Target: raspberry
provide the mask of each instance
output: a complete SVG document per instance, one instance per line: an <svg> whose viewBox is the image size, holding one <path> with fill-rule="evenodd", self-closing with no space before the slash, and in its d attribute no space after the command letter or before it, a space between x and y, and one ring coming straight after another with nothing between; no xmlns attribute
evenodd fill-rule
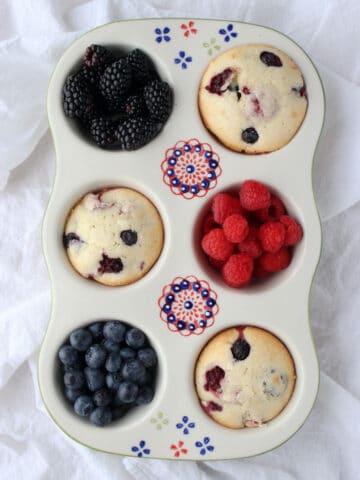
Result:
<svg viewBox="0 0 360 480"><path fill-rule="evenodd" d="M235 198L229 194L225 193L219 193L213 198L212 210L215 222L222 225L224 221L228 216L236 213L240 214L242 213L240 203L237 198Z"/></svg>
<svg viewBox="0 0 360 480"><path fill-rule="evenodd" d="M261 245L264 250L268 252L276 252L284 245L285 235L286 230L283 224L279 222L266 222L259 228L258 237Z"/></svg>
<svg viewBox="0 0 360 480"><path fill-rule="evenodd" d="M285 234L285 238L284 245L287 246L291 246L296 244L302 239L303 235L303 231L301 225L293 218L287 215L280 215L280 222L284 225L286 230Z"/></svg>
<svg viewBox="0 0 360 480"><path fill-rule="evenodd" d="M254 262L253 278L254 277L259 279L268 277L270 274L270 272L269 272L262 267L261 263L258 260Z"/></svg>
<svg viewBox="0 0 360 480"><path fill-rule="evenodd" d="M205 217L202 224L202 232L204 235L214 228L218 227L218 226L214 220L213 214L210 211Z"/></svg>
<svg viewBox="0 0 360 480"><path fill-rule="evenodd" d="M252 258L254 259L259 257L263 252L263 251L260 244L258 240L254 238L246 238L246 239L239 243L238 244L238 249L239 253L243 253L248 255Z"/></svg>
<svg viewBox="0 0 360 480"><path fill-rule="evenodd" d="M209 263L217 269L221 269L225 263L225 261L223 260L217 260L211 257L208 257Z"/></svg>
<svg viewBox="0 0 360 480"><path fill-rule="evenodd" d="M269 207L260 209L254 212L257 219L263 222L268 221L280 221L280 216L285 214L286 210L284 205L280 198L272 194L271 193L271 198Z"/></svg>
<svg viewBox="0 0 360 480"><path fill-rule="evenodd" d="M246 238L241 242L239 242L237 246L239 253L243 253L247 254L254 259L259 257L263 251L259 242L258 237L258 227L253 224L253 222L249 222L249 232Z"/></svg>
<svg viewBox="0 0 360 480"><path fill-rule="evenodd" d="M216 260L227 260L233 252L234 245L226 239L225 235L222 229L215 228L203 237L201 244L203 249L206 254L210 256Z"/></svg>
<svg viewBox="0 0 360 480"><path fill-rule="evenodd" d="M223 278L227 285L234 287L240 287L244 286L248 284L251 278L253 270L253 259L249 255L245 254L235 254L230 256L230 257L222 269L222 274Z"/></svg>
<svg viewBox="0 0 360 480"><path fill-rule="evenodd" d="M283 246L281 249L274 253L269 252L265 252L259 259L259 264L265 271L270 272L276 272L280 270L284 269L288 267L291 261L291 255L289 249Z"/></svg>
<svg viewBox="0 0 360 480"><path fill-rule="evenodd" d="M243 208L251 211L258 210L263 208L267 208L270 206L271 196L270 192L266 186L256 181L252 180L247 180L241 185L240 192L240 203Z"/></svg>
<svg viewBox="0 0 360 480"><path fill-rule="evenodd" d="M245 239L248 234L249 230L248 222L245 217L240 214L232 214L225 219L223 226L224 233L227 239L231 242L236 243L240 242Z"/></svg>

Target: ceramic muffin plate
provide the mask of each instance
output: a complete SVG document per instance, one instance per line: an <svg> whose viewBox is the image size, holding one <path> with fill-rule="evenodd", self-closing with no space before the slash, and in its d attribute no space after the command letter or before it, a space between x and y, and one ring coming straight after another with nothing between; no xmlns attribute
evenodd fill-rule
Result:
<svg viewBox="0 0 360 480"><path fill-rule="evenodd" d="M319 376L318 364L309 326L308 297L321 246L321 231L312 189L312 164L324 117L324 95L320 79L311 61L301 48L283 34L260 26L221 20L153 19L116 22L99 27L83 35L69 47L58 62L50 82L47 102L48 114L57 156L56 175L43 226L43 244L52 284L52 302L51 317L39 356L39 381L42 397L52 419L71 438L89 447L107 452L132 456L192 460L207 460L237 458L259 454L280 445L298 430L310 412L317 393ZM238 44L257 43L271 45L287 53L299 67L304 77L309 101L305 119L296 135L286 146L269 154L247 155L231 151L217 141L204 126L199 115L197 100L199 81L209 62L217 55ZM160 134L143 148L132 152L100 149L85 139L62 111L62 88L67 75L76 69L86 48L90 44L120 47L126 52L139 47L151 57L162 79L170 84L174 93L173 112ZM103 319L122 320L143 330L157 352L159 364L155 397L150 404L133 409L122 419L100 429L76 415L64 398L58 376L58 349L73 329ZM230 429L217 424L201 408L194 386L194 371L197 358L204 345L217 333L235 325L250 325L264 328L275 335L286 345L294 360L297 378L294 392L287 406L275 419L258 428ZM264 283L240 289L228 288L202 255L200 244L200 223L216 192L237 188L245 179L255 179L266 184L283 199L290 214L300 220L305 235L295 250L290 266ZM152 269L136 283L120 287L108 287L83 278L74 271L67 258L62 242L65 222L69 211L84 194L113 186L131 187L147 196L159 210L164 226L165 238L161 255ZM216 299L211 318L194 331L180 329L167 321L162 308L164 295L184 280L198 283ZM191 162L207 162L206 152L219 163L207 189L183 193L168 179L166 166L169 156L176 155L185 163L189 157L181 157L186 145L191 147Z"/></svg>

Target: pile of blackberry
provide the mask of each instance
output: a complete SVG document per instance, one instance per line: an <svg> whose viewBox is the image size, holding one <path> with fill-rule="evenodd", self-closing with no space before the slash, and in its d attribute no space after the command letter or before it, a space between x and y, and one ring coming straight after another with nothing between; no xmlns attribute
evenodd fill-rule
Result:
<svg viewBox="0 0 360 480"><path fill-rule="evenodd" d="M102 45L90 45L86 50L81 67L78 72L68 76L63 87L63 107L65 115L79 122L82 129L100 148L110 148L126 150L136 150L147 144L158 134L169 117L172 109L172 92L168 83L161 81L148 56L139 49L134 49L125 56L119 57Z"/></svg>
<svg viewBox="0 0 360 480"><path fill-rule="evenodd" d="M76 414L89 419L92 424L99 426L104 426L122 417L133 407L148 404L153 400L157 368L157 356L154 350L150 345L143 331L116 320L99 321L82 328L72 331L69 337L59 350L58 354L65 398L71 403Z"/></svg>

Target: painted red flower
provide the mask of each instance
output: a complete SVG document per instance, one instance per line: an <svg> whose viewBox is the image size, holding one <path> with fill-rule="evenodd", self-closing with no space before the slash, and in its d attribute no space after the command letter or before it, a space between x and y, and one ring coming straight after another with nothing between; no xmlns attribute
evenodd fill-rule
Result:
<svg viewBox="0 0 360 480"><path fill-rule="evenodd" d="M196 34L198 30L196 28L192 28L194 27L194 21L189 21L188 25L187 23L186 25L185 23L181 25L181 29L185 30L184 32L184 36L187 37L189 37L190 34Z"/></svg>
<svg viewBox="0 0 360 480"><path fill-rule="evenodd" d="M177 446L176 444L172 444L170 447L171 450L174 450L174 457L178 458L181 454L185 454L184 455L188 453L188 450L185 448L183 448L184 444L184 442L180 440L179 439Z"/></svg>

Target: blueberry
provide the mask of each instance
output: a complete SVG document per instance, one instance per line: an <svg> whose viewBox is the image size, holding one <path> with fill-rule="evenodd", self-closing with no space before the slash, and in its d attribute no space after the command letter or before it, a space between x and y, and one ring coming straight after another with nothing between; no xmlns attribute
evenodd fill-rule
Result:
<svg viewBox="0 0 360 480"><path fill-rule="evenodd" d="M72 389L76 390L80 389L84 386L85 382L85 378L83 372L79 370L71 370L73 371L69 371L64 374L64 384L68 389Z"/></svg>
<svg viewBox="0 0 360 480"><path fill-rule="evenodd" d="M155 352L152 348L148 348L140 349L138 352L138 358L142 363L145 367L152 367L156 365L157 361L157 356Z"/></svg>
<svg viewBox="0 0 360 480"><path fill-rule="evenodd" d="M262 51L260 55L260 58L263 63L268 66L280 67L282 66L282 62L280 58L275 54L271 52L266 51Z"/></svg>
<svg viewBox="0 0 360 480"><path fill-rule="evenodd" d="M137 383L139 386L143 386L147 384L151 384L153 380L153 376L150 372L149 370L145 369L145 373L140 377Z"/></svg>
<svg viewBox="0 0 360 480"><path fill-rule="evenodd" d="M146 371L144 365L137 359L130 359L125 362L125 364L122 369L122 372L124 379L136 383L143 381L146 374Z"/></svg>
<svg viewBox="0 0 360 480"><path fill-rule="evenodd" d="M111 410L112 412L112 416L113 420L116 420L123 417L126 413L127 412L127 408L119 405L120 406L112 406Z"/></svg>
<svg viewBox="0 0 360 480"><path fill-rule="evenodd" d="M253 144L258 140L259 136L255 128L251 127L248 128L242 131L241 137L244 142L251 144Z"/></svg>
<svg viewBox="0 0 360 480"><path fill-rule="evenodd" d="M93 339L91 334L88 330L80 328L81 329L74 330L70 335L70 344L77 350L82 352L87 350L92 343Z"/></svg>
<svg viewBox="0 0 360 480"><path fill-rule="evenodd" d="M136 231L129 229L127 230L123 230L120 234L120 236L122 240L127 246L131 246L137 243L138 237L138 235Z"/></svg>
<svg viewBox="0 0 360 480"><path fill-rule="evenodd" d="M122 358L120 354L120 352L113 352L108 355L105 365L106 370L109 372L115 372L119 370L121 366L122 362Z"/></svg>
<svg viewBox="0 0 360 480"><path fill-rule="evenodd" d="M99 390L96 391L93 396L93 400L94 404L98 407L101 407L108 406L111 402L113 398L113 394L112 393L109 389L104 387Z"/></svg>
<svg viewBox="0 0 360 480"><path fill-rule="evenodd" d="M232 346L231 349L232 354L235 359L236 360L241 361L246 359L250 353L251 348L249 344L246 340L241 338L241 339L236 340Z"/></svg>
<svg viewBox="0 0 360 480"><path fill-rule="evenodd" d="M141 348L144 345L145 341L145 336L143 332L139 329L135 328L132 328L126 332L125 339L126 344L130 347L137 349Z"/></svg>
<svg viewBox="0 0 360 480"><path fill-rule="evenodd" d="M129 347L124 347L120 349L120 354L121 356L124 360L131 359L136 357L136 351L133 349Z"/></svg>
<svg viewBox="0 0 360 480"><path fill-rule="evenodd" d="M154 396L154 391L152 387L150 386L143 386L139 391L138 395L136 399L136 404L139 405L143 405L147 404L151 402Z"/></svg>
<svg viewBox="0 0 360 480"><path fill-rule="evenodd" d="M86 367L84 370L84 372L88 388L90 391L94 392L104 387L105 383L105 376L104 372L100 369L96 368L92 368Z"/></svg>
<svg viewBox="0 0 360 480"><path fill-rule="evenodd" d="M126 328L124 324L123 324L119 321L109 321L105 323L103 330L104 337L114 342L120 343L123 340Z"/></svg>
<svg viewBox="0 0 360 480"><path fill-rule="evenodd" d="M102 343L102 344L107 351L108 352L118 352L120 349L120 344L109 339L104 339Z"/></svg>
<svg viewBox="0 0 360 480"><path fill-rule="evenodd" d="M79 361L73 365L62 365L62 368L64 372L70 372L76 370L83 370L84 366L84 365L80 358Z"/></svg>
<svg viewBox="0 0 360 480"><path fill-rule="evenodd" d="M116 390L118 389L120 384L123 380L123 377L121 372L119 370L118 372L108 373L106 376L106 383L107 387L111 390Z"/></svg>
<svg viewBox="0 0 360 480"><path fill-rule="evenodd" d="M79 360L79 356L78 351L71 346L69 345L65 345L60 348L60 349L58 353L59 358L63 365L68 366L73 366L77 364Z"/></svg>
<svg viewBox="0 0 360 480"><path fill-rule="evenodd" d="M99 426L104 426L112 422L112 413L110 407L98 407L93 410L93 411L90 416L90 420L94 425Z"/></svg>
<svg viewBox="0 0 360 480"><path fill-rule="evenodd" d="M94 344L90 346L86 352L85 357L86 364L91 368L98 368L102 366L105 362L107 356L107 352L103 345L98 344Z"/></svg>
<svg viewBox="0 0 360 480"><path fill-rule="evenodd" d="M74 403L78 397L84 393L82 389L75 389L65 388L65 395L68 400L72 403Z"/></svg>
<svg viewBox="0 0 360 480"><path fill-rule="evenodd" d="M73 232L69 232L71 233L65 234L63 236L63 244L65 248L69 248L69 247L71 243L81 241L79 236Z"/></svg>
<svg viewBox="0 0 360 480"><path fill-rule="evenodd" d="M91 333L95 341L96 340L98 342L102 340L103 336L103 322L95 322L88 327L88 329Z"/></svg>
<svg viewBox="0 0 360 480"><path fill-rule="evenodd" d="M138 387L136 384L129 382L122 382L119 387L117 394L118 397L121 402L126 403L132 403L136 399L138 392Z"/></svg>
<svg viewBox="0 0 360 480"><path fill-rule="evenodd" d="M74 404L74 410L77 415L82 416L87 416L91 414L95 407L91 397L90 397L86 395L80 395L76 400Z"/></svg>

